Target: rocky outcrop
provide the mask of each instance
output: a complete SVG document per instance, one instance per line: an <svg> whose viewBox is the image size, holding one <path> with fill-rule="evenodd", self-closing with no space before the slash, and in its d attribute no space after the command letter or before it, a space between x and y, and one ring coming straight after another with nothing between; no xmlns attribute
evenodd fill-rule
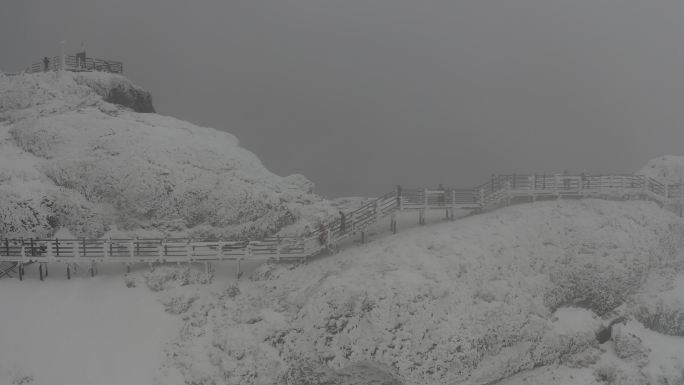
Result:
<svg viewBox="0 0 684 385"><path fill-rule="evenodd" d="M137 112L144 113L154 113L156 112L152 104L151 96L148 92L135 89L118 86L111 89L108 94L103 96L104 100L111 103L121 105L132 109Z"/></svg>
<svg viewBox="0 0 684 385"><path fill-rule="evenodd" d="M127 79L121 76L108 74L104 76L99 73L85 73L76 75L75 79L77 83L86 85L91 88L107 102L129 108L136 112L143 113L154 113L156 112L152 103L152 98L149 92L133 84Z"/></svg>

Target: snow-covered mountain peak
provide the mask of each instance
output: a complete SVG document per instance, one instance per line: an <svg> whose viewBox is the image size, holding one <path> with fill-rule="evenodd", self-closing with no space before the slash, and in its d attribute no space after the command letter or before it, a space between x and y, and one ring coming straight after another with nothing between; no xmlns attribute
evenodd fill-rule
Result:
<svg viewBox="0 0 684 385"><path fill-rule="evenodd" d="M24 74L11 77L0 75L0 119L17 119L54 113L89 106L99 106L108 111L104 101L130 108L138 112L154 112L150 94L121 75L106 73L94 72L72 73L44 72L46 73Z"/></svg>
<svg viewBox="0 0 684 385"><path fill-rule="evenodd" d="M171 117L139 113L132 109L145 110L145 103L150 101L149 94L122 76L98 73L49 73L0 77L0 236L48 236L61 227L67 227L75 236L101 236L112 228L149 231L161 235L186 235L227 237L256 236L277 231L303 217L321 215L332 210L326 202L312 194L313 184L300 174L284 178L270 173L254 154L240 147L237 137L222 131L201 127Z"/></svg>

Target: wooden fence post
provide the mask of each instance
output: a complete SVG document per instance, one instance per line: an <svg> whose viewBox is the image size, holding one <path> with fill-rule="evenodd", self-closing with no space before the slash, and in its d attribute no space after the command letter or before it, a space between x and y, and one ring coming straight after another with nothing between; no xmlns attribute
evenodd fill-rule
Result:
<svg viewBox="0 0 684 385"><path fill-rule="evenodd" d="M193 260L193 255L191 243L191 240L188 240L185 247L186 251L186 256L188 260L192 262Z"/></svg>
<svg viewBox="0 0 684 385"><path fill-rule="evenodd" d="M428 190L426 189L424 189L424 210L427 210L429 205L428 204Z"/></svg>
<svg viewBox="0 0 684 385"><path fill-rule="evenodd" d="M504 187L505 189L505 201L507 206L509 206L511 202L511 185L510 180L506 180L505 183Z"/></svg>
<svg viewBox="0 0 684 385"><path fill-rule="evenodd" d="M449 218L452 222L454 219L454 212L456 204L455 202L456 198L456 193L454 189L452 189L451 192L452 192L451 203L450 218Z"/></svg>
<svg viewBox="0 0 684 385"><path fill-rule="evenodd" d="M684 213L684 187L682 184L682 178L679 178L679 216L681 217Z"/></svg>
<svg viewBox="0 0 684 385"><path fill-rule="evenodd" d="M374 216L374 222L376 223L379 221L380 217L380 213L379 209L378 202L376 199L373 204Z"/></svg>
<svg viewBox="0 0 684 385"><path fill-rule="evenodd" d="M109 261L111 252L110 253L110 249L111 239L105 239L102 244L104 260L107 262Z"/></svg>
<svg viewBox="0 0 684 385"><path fill-rule="evenodd" d="M77 263L80 258L80 250L78 242L78 240L76 240L70 242L73 253L73 256ZM68 242L67 245L69 244Z"/></svg>
<svg viewBox="0 0 684 385"><path fill-rule="evenodd" d="M135 259L135 240L131 240L129 243L129 256L131 261L134 261Z"/></svg>
<svg viewBox="0 0 684 385"><path fill-rule="evenodd" d="M225 242L219 241L217 246L218 248L218 255L220 260L223 261L225 260L224 248Z"/></svg>

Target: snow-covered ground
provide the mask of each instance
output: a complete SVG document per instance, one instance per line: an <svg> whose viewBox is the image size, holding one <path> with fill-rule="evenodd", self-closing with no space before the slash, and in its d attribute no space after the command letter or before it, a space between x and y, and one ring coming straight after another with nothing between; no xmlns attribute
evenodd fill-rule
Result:
<svg viewBox="0 0 684 385"><path fill-rule="evenodd" d="M400 233L391 236L385 226L374 231L368 244L351 243L338 254L320 257L298 266L284 265L246 266L253 271L252 278L236 282L234 264L215 265L211 284L196 265L191 271L176 267L140 268L124 278L124 268L115 266L93 278L80 277L66 282L64 272L51 270L49 279L40 283L34 270L25 281L0 280L0 308L17 310L1 312L1 323L21 326L0 330L0 382L32 377L35 383L111 383L276 384L326 383L337 384L365 384L362 379L374 378L381 383L430 384L675 384L684 381L684 310L684 286L681 220L652 203L588 200L542 202L518 205L448 223L435 216L427 226L417 226L414 214L400 217ZM600 345L595 333L618 316L625 317L613 326L613 339ZM74 357L86 352L88 365L84 369Z"/></svg>
<svg viewBox="0 0 684 385"><path fill-rule="evenodd" d="M198 266L138 266L128 275L122 266L101 266L98 275L89 278L85 266L69 281L62 267L51 266L49 279L39 282L36 265L28 266L26 280L0 279L0 384L283 384L427 384L513 385L532 384L684 384L684 221L649 201L618 202L588 199L521 204L451 222L443 221L444 212L432 212L427 226L418 226L416 214L401 214L398 235L389 234L387 222L370 231L368 244L347 240L338 254L317 257L301 265L241 265L246 274L237 282L235 263L215 264L209 276ZM74 236L179 234L224 236L275 231L300 232L310 220L360 205L365 198L350 198L329 202L311 193L312 184L300 174L284 178L273 175L231 135L155 114L140 114L102 100L113 86L143 93L124 78L98 74L46 74L0 78L0 236L53 234L59 227ZM676 183L684 176L684 158L668 156L651 161L640 173Z"/></svg>
<svg viewBox="0 0 684 385"><path fill-rule="evenodd" d="M294 269L270 266L259 270L254 281L241 283L239 296L217 293L196 309L188 308L190 322L181 337L179 351L198 353L180 356L177 363L187 377L196 380L224 379L225 383L270 383L287 371L296 380L298 372L315 372L319 379L339 375L359 363L372 362L385 376L395 376L410 384L490 384L532 368L581 369L597 379L603 370L612 370L602 349L610 351L609 345L599 346L594 333L616 315L625 315L632 326L643 304L637 297L645 290L656 297L660 293L651 282L675 282L675 267L680 266L681 220L650 203L587 200L520 205L450 223L404 231ZM682 351L682 339L661 338L672 345L654 345L648 366L657 370L643 373L644 378L680 381L683 358L666 352ZM642 375L640 365L621 361L621 365L631 368L624 376ZM192 337L199 332L211 333L200 339Z"/></svg>
<svg viewBox="0 0 684 385"><path fill-rule="evenodd" d="M165 312L154 293L145 288L127 288L123 278L124 268L111 268L92 278L83 270L81 275L67 281L65 272L55 266L51 268L48 279L40 283L36 266L29 266L24 281L4 279L0 281L0 384L65 385L165 384L184 384L177 371L166 363L165 347L178 333L183 321ZM164 376L163 383L157 380Z"/></svg>

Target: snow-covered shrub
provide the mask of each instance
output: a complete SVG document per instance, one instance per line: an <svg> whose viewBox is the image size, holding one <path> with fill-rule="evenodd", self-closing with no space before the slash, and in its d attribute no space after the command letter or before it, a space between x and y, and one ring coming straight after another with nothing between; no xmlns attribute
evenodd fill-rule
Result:
<svg viewBox="0 0 684 385"><path fill-rule="evenodd" d="M124 278L125 286L128 288L132 288L137 287L137 281L136 277L131 275L132 274L125 274Z"/></svg>
<svg viewBox="0 0 684 385"><path fill-rule="evenodd" d="M633 313L634 318L643 324L647 328L664 334L684 337L684 307L682 303L670 301L666 302L661 299L656 301L643 302L637 307Z"/></svg>
<svg viewBox="0 0 684 385"><path fill-rule="evenodd" d="M339 370L335 370L309 360L298 360L293 362L287 371L279 380L278 385L357 385L366 384L389 385L401 385L404 383L394 375L390 369L382 365L376 363L363 361L354 363Z"/></svg>
<svg viewBox="0 0 684 385"><path fill-rule="evenodd" d="M40 208L40 203L12 194L0 190L0 237L34 237L47 236L51 229L45 218L45 213Z"/></svg>
<svg viewBox="0 0 684 385"><path fill-rule="evenodd" d="M172 288L194 284L206 284L211 282L213 276L196 270L190 267L183 267L183 268L167 266L160 266L144 274L146 286L153 291L160 291L167 290Z"/></svg>
<svg viewBox="0 0 684 385"><path fill-rule="evenodd" d="M15 376L12 382L12 385L28 385L34 382L34 378L30 375L24 375L18 374L20 375L15 375Z"/></svg>
<svg viewBox="0 0 684 385"><path fill-rule="evenodd" d="M230 287L226 289L225 293L229 298L233 298L240 294L240 290L238 286L236 285L231 285Z"/></svg>
<svg viewBox="0 0 684 385"><path fill-rule="evenodd" d="M291 184L293 186L297 189L309 193L313 193L315 187L314 183L301 174L292 174L284 178L285 183Z"/></svg>
<svg viewBox="0 0 684 385"><path fill-rule="evenodd" d="M594 375L598 382L604 382L608 384L614 384L618 377L618 368L612 365L603 365L598 368L594 371Z"/></svg>
<svg viewBox="0 0 684 385"><path fill-rule="evenodd" d="M649 378L636 368L625 368L616 366L612 364L604 364L595 369L594 375L597 381L604 383L607 385L637 385L650 384Z"/></svg>
<svg viewBox="0 0 684 385"><path fill-rule="evenodd" d="M334 370L330 369L323 365L314 363L309 361L303 361L295 365L291 366L279 381L280 384L285 385L341 385L341 382Z"/></svg>
<svg viewBox="0 0 684 385"><path fill-rule="evenodd" d="M61 227L67 228L74 236L79 237L97 238L103 235L109 228L108 221L97 207L79 195L68 191L56 191L48 195L41 201L41 205L49 209L50 216L45 218L45 221L54 229Z"/></svg>
<svg viewBox="0 0 684 385"><path fill-rule="evenodd" d="M550 278L553 285L551 289L545 293L545 303L552 310L565 306L577 306L589 309L598 315L604 315L624 303L625 299L639 287L645 274L645 269L627 269L623 266L608 267L596 265L588 266L570 266L551 273Z"/></svg>
<svg viewBox="0 0 684 385"><path fill-rule="evenodd" d="M172 314L178 314L185 313L199 297L193 293L178 293L176 294L170 294L164 295L160 297L160 302L163 304L166 311Z"/></svg>

